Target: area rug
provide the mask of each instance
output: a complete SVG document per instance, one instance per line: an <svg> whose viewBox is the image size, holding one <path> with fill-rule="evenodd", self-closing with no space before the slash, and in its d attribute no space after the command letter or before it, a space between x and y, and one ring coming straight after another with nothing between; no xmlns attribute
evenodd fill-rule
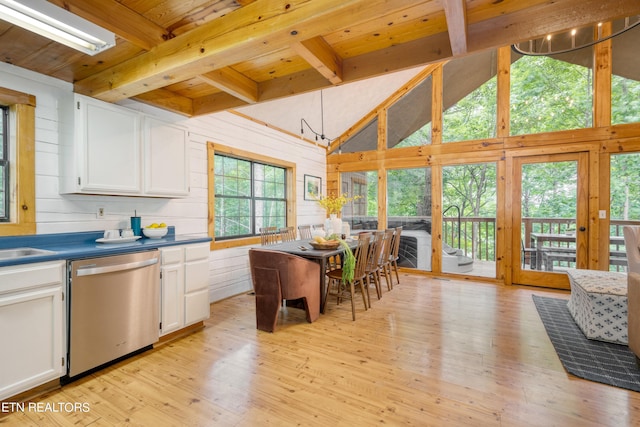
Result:
<svg viewBox="0 0 640 427"><path fill-rule="evenodd" d="M547 333L566 371L581 378L635 391L640 391L640 370L636 364L635 356L626 345L622 345L587 339L576 324L567 307L567 300L533 295L533 299Z"/></svg>

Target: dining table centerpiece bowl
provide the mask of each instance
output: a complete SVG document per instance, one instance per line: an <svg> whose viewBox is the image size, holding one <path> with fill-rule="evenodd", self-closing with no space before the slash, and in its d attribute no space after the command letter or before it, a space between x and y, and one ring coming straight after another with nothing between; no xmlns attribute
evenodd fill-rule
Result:
<svg viewBox="0 0 640 427"><path fill-rule="evenodd" d="M319 250L333 250L337 249L340 244L340 240L338 235L332 234L326 238L319 236L314 236L309 243L314 249Z"/></svg>
<svg viewBox="0 0 640 427"><path fill-rule="evenodd" d="M340 240L328 240L324 242L316 242L312 240L309 243L314 249L319 250L333 250L338 248L340 244Z"/></svg>

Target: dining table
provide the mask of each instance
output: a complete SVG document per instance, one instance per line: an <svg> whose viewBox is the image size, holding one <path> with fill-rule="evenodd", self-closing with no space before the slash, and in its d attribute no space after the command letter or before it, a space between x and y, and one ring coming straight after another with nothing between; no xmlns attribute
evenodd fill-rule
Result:
<svg viewBox="0 0 640 427"><path fill-rule="evenodd" d="M326 291L326 273L327 265L331 257L341 255L345 250L341 244L335 249L315 249L310 244L311 239L303 239L284 242L263 246L264 249L279 251L299 256L316 262L320 264L320 311L322 314L324 307L324 303ZM346 238L345 241L352 251L357 247L357 239Z"/></svg>
<svg viewBox="0 0 640 427"><path fill-rule="evenodd" d="M546 251L561 251L575 255L576 247L575 249L576 237L575 233L545 233L531 232L531 246L536 249L536 269L541 270L543 263L543 253ZM610 244L618 247L624 244L624 236L609 236ZM552 246L553 243L563 243L566 245L558 245ZM552 270L552 268L547 267L547 270Z"/></svg>

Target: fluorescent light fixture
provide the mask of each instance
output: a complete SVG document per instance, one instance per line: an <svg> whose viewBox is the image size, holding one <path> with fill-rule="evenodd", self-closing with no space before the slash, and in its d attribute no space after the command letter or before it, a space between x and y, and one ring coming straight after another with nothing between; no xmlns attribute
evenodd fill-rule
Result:
<svg viewBox="0 0 640 427"><path fill-rule="evenodd" d="M114 34L86 20L44 0L0 0L0 19L6 21L90 55L94 55L115 45L115 38Z"/></svg>

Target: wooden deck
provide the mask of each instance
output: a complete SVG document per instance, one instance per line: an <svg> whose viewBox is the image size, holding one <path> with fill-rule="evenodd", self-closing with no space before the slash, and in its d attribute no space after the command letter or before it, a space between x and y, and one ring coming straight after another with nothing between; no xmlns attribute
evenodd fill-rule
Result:
<svg viewBox="0 0 640 427"><path fill-rule="evenodd" d="M352 322L350 305L329 301L326 314L313 324L306 323L301 310L283 309L278 330L272 334L255 330L254 296L241 295L213 304L205 329L118 364L31 401L55 406L62 402L87 404L88 412L23 411L0 419L2 426L130 425L159 426L328 426L400 425L541 426L628 426L640 424L640 394L584 380L565 373L540 320L532 300L532 294L568 298L568 292L402 274L402 283L372 302L374 307L365 313L360 304L357 321Z"/></svg>

